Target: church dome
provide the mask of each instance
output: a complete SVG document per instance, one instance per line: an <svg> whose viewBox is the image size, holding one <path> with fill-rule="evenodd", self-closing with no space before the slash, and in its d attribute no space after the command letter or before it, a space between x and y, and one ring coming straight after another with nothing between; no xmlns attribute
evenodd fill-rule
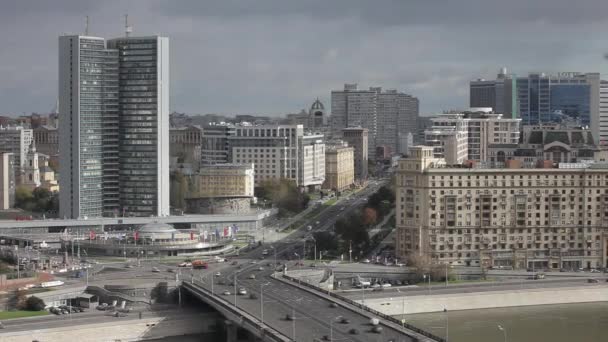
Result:
<svg viewBox="0 0 608 342"><path fill-rule="evenodd" d="M322 110L324 110L324 105L320 102L321 101L317 98L315 102L313 103L311 107L311 111Z"/></svg>

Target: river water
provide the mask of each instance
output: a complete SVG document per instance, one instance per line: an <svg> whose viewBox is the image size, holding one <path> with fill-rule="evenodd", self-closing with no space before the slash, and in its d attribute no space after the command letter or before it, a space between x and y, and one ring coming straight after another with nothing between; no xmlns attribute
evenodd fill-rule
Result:
<svg viewBox="0 0 608 342"><path fill-rule="evenodd" d="M505 342L504 332L497 327L501 325L506 331L506 340L510 342L604 342L608 341L608 302L565 304L504 308L457 311L445 313L436 313L405 315L406 322L429 331L439 336L445 337L447 328L449 342Z"/></svg>

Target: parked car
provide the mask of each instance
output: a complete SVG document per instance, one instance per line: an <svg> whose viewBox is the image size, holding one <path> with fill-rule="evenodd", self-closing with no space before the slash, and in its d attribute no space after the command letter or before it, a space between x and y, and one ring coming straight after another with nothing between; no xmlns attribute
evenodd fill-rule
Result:
<svg viewBox="0 0 608 342"><path fill-rule="evenodd" d="M251 279L256 279L255 275L254 274L250 274L248 278Z"/></svg>
<svg viewBox="0 0 608 342"><path fill-rule="evenodd" d="M588 283L599 283L599 280L594 278L589 278L588 281Z"/></svg>
<svg viewBox="0 0 608 342"><path fill-rule="evenodd" d="M151 272L158 273L160 273L160 270L156 267L152 267Z"/></svg>
<svg viewBox="0 0 608 342"><path fill-rule="evenodd" d="M238 294L241 295L246 295L247 293L246 289L245 288L241 288L238 290Z"/></svg>
<svg viewBox="0 0 608 342"><path fill-rule="evenodd" d="M227 296L228 295L232 294L229 292L231 291L226 291L228 290L224 291L223 292L222 294Z"/></svg>

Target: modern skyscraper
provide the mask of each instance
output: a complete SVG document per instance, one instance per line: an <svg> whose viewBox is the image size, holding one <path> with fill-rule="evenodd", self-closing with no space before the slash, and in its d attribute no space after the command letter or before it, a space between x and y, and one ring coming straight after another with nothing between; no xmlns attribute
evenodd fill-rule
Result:
<svg viewBox="0 0 608 342"><path fill-rule="evenodd" d="M417 98L407 94L393 90L382 91L382 87L371 87L367 90L359 90L356 84L345 84L343 91L332 91L332 114L331 119L332 133L337 136L341 129L359 126L368 129L369 134L368 155L375 155L376 146L388 146L391 151L397 151L399 134L416 133L419 108L419 102Z"/></svg>
<svg viewBox="0 0 608 342"><path fill-rule="evenodd" d="M106 42L104 38L85 36L61 36L59 40L59 110L61 117L59 127L60 171L60 215L71 218L117 215L132 216L169 215L169 131L168 103L169 85L168 37L128 37L114 39Z"/></svg>

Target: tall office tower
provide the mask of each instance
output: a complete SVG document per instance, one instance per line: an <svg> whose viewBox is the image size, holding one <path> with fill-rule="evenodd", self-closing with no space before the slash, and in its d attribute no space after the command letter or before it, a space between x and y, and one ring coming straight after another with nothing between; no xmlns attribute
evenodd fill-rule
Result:
<svg viewBox="0 0 608 342"><path fill-rule="evenodd" d="M364 181L368 178L368 131L366 128L358 127L350 127L342 130L342 139L348 143L348 145L354 148L354 164L355 180Z"/></svg>
<svg viewBox="0 0 608 342"><path fill-rule="evenodd" d="M332 135L339 136L342 129L349 127L354 127L359 126L367 129L369 134L368 155L375 156L377 124L377 88L370 88L370 90L359 90L357 84L345 84L344 90L331 92L332 113L331 118L331 125Z"/></svg>
<svg viewBox="0 0 608 342"><path fill-rule="evenodd" d="M108 46L119 51L120 73L119 71L120 131L119 157L120 165L120 201L123 210L134 216L169 215L169 41L167 37L150 36L152 37L130 37L108 40Z"/></svg>
<svg viewBox="0 0 608 342"><path fill-rule="evenodd" d="M60 171L60 215L71 218L108 215L138 216L169 215L168 91L169 90L168 37L130 37L114 39L107 42L102 38L86 36L61 36L59 40L59 110L61 117L59 127Z"/></svg>
<svg viewBox="0 0 608 342"><path fill-rule="evenodd" d="M415 133L417 129L417 122L419 111L419 102L417 98L407 94L393 90L387 90L384 92L378 91L377 102L377 131L376 146L388 146L392 152L398 151L399 140L399 136L411 133Z"/></svg>
<svg viewBox="0 0 608 342"><path fill-rule="evenodd" d="M418 99L410 95L394 90L388 90L383 92L381 87L371 87L367 90L359 90L356 84L346 84L343 91L332 91L332 114L331 119L332 133L337 136L339 131L345 128L359 126L368 129L369 134L368 155L375 156L376 146L388 146L392 152L397 150L399 134L416 133L419 104Z"/></svg>
<svg viewBox="0 0 608 342"><path fill-rule="evenodd" d="M507 81L511 78L507 73L507 68L502 68L497 76L495 80L478 79L470 82L470 107L489 107L493 108L493 111L497 113L507 113L508 104L505 103L506 97L506 89L510 83Z"/></svg>
<svg viewBox="0 0 608 342"><path fill-rule="evenodd" d="M103 216L103 144L104 122L106 108L112 108L119 105L115 90L116 84L111 81L117 73L117 51L106 50L104 38L81 36L60 36L59 41L59 112L61 117L59 125L60 175L60 216L70 218ZM109 91L113 86L115 91Z"/></svg>

